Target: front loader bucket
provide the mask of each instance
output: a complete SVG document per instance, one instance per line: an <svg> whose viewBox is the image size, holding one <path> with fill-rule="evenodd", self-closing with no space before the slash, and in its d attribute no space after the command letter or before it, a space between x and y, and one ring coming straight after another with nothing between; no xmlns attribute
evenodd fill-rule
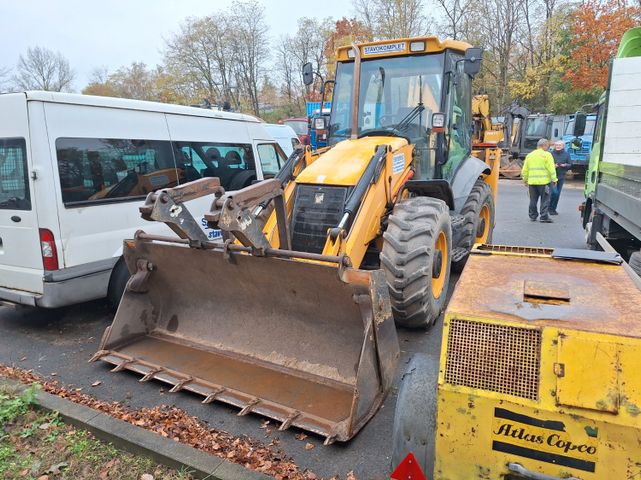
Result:
<svg viewBox="0 0 641 480"><path fill-rule="evenodd" d="M101 359L115 365L114 371L128 369L143 375L142 381L154 379L174 385L170 391L189 390L205 397L204 404L215 400L238 406L240 416L252 412L281 421L281 431L292 425L325 436L327 443L349 440L375 414L391 385L399 355L399 350L385 279L380 271L364 271L305 261L193 248L192 247L140 239L125 242L125 257L133 276L123 297L112 325L105 331L99 351L92 360Z"/></svg>

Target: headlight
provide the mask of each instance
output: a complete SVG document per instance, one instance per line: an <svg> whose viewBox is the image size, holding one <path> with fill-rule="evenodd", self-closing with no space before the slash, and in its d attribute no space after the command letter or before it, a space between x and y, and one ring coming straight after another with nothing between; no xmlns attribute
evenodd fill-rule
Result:
<svg viewBox="0 0 641 480"><path fill-rule="evenodd" d="M434 113L432 116L432 128L444 128L445 126L445 114L441 113Z"/></svg>

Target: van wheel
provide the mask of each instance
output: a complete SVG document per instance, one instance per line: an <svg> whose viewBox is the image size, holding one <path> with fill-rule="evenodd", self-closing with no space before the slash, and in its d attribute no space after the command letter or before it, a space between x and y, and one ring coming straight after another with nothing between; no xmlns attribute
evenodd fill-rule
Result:
<svg viewBox="0 0 641 480"><path fill-rule="evenodd" d="M434 469L437 386L438 368L435 364L431 364L427 355L420 353L413 356L401 378L398 396L395 409L392 438L392 450L391 469L395 469L408 453L412 452L426 477L431 479Z"/></svg>
<svg viewBox="0 0 641 480"><path fill-rule="evenodd" d="M107 298L110 305L115 312L119 304L127 283L131 275L123 259L120 259L113 268L109 284Z"/></svg>

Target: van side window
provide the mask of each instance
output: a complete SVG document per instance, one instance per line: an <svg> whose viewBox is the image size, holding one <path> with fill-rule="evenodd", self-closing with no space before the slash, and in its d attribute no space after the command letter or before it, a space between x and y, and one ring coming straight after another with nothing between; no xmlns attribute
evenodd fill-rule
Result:
<svg viewBox="0 0 641 480"><path fill-rule="evenodd" d="M7 210L31 210L30 194L29 187L27 162L26 155L26 144L24 138L15 138L13 139L0 139L0 209Z"/></svg>
<svg viewBox="0 0 641 480"><path fill-rule="evenodd" d="M180 175L189 181L205 177L220 177L221 185L227 190L237 190L248 186L257 179L255 163L251 145L247 144L236 144L205 142L187 142L173 141L178 171L183 173Z"/></svg>
<svg viewBox="0 0 641 480"><path fill-rule="evenodd" d="M266 144L258 144L257 149L258 153L265 178L273 177L277 174L285 160L284 155L281 150L277 150L276 145L272 143Z"/></svg>
<svg viewBox="0 0 641 480"><path fill-rule="evenodd" d="M180 173L176 170L170 142L166 141L133 139L62 138L57 138L56 143L57 158L63 202L66 205L91 202L103 202L144 197L147 193L162 188L172 187L185 180L179 177Z"/></svg>

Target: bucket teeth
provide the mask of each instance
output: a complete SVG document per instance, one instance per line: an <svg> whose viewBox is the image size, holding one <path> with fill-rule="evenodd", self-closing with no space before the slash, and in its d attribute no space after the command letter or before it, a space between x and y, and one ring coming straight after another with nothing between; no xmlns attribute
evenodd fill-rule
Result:
<svg viewBox="0 0 641 480"><path fill-rule="evenodd" d="M184 379L180 381L168 391L171 393L175 393L183 389L185 385L192 382L193 381L193 377L189 377Z"/></svg>
<svg viewBox="0 0 641 480"><path fill-rule="evenodd" d="M288 429L291 425L293 421L301 415L302 414L298 411L292 411L279 427L278 430L280 431L284 431Z"/></svg>
<svg viewBox="0 0 641 480"><path fill-rule="evenodd" d="M163 372L165 370L161 367L150 370L139 380L139 382L143 383L148 381L152 379L159 373Z"/></svg>
<svg viewBox="0 0 641 480"><path fill-rule="evenodd" d="M226 391L226 389L222 387L221 387L206 396L206 398L200 403L204 404L208 404L211 403L220 395Z"/></svg>
<svg viewBox="0 0 641 480"><path fill-rule="evenodd" d="M107 350L100 350L96 352L88 361L90 363L94 362L109 354L110 352Z"/></svg>
<svg viewBox="0 0 641 480"><path fill-rule="evenodd" d="M258 398L255 398L252 400L243 408L241 410L238 414L238 416L244 416L251 412L252 410L260 401Z"/></svg>
<svg viewBox="0 0 641 480"><path fill-rule="evenodd" d="M111 372L119 372L125 369L129 365L135 362L134 361L133 359L128 359L123 361L112 369Z"/></svg>

